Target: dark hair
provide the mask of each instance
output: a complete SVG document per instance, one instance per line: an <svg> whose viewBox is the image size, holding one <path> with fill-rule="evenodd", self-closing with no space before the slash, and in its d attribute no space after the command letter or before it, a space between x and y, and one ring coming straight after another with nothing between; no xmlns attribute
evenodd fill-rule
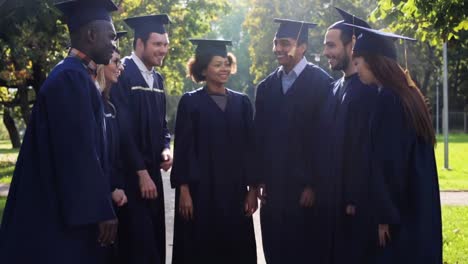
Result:
<svg viewBox="0 0 468 264"><path fill-rule="evenodd" d="M428 143L435 145L435 135L432 123L428 102L418 87L409 85L406 75L402 68L395 60L379 55L371 54L364 52L354 52L353 57L363 57L363 58L369 66L369 69L380 83L384 86L392 90L400 99L402 103L407 121L415 130L417 135L422 138Z"/></svg>
<svg viewBox="0 0 468 264"><path fill-rule="evenodd" d="M207 68L213 57L218 55L210 54L204 54L200 55L197 55L189 60L187 64L187 68L188 76L186 77L191 77L193 81L197 83L205 81L206 77L203 75L203 71ZM227 54L228 61L231 67L231 72L232 74L236 73L237 69L236 58L231 52Z"/></svg>
<svg viewBox="0 0 468 264"><path fill-rule="evenodd" d="M341 32L340 37L341 40L343 44L343 46L345 46L351 42L353 38L353 34L352 30L345 30L341 29L340 32Z"/></svg>
<svg viewBox="0 0 468 264"><path fill-rule="evenodd" d="M343 28L343 26L340 27L341 24L338 24L338 25L335 23L327 29L327 31L334 30L339 30L340 32L340 40L342 41L343 45L344 46L345 46L351 42L354 34L353 29L349 28L350 27Z"/></svg>
<svg viewBox="0 0 468 264"><path fill-rule="evenodd" d="M139 38L142 41L144 46L146 46L146 44L152 32L144 32L139 34L135 33L135 35L133 43L133 49L136 49L137 41Z"/></svg>

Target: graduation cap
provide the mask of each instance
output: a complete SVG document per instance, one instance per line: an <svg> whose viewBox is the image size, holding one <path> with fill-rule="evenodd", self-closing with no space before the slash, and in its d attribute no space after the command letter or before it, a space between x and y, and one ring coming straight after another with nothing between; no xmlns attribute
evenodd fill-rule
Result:
<svg viewBox="0 0 468 264"><path fill-rule="evenodd" d="M397 58L396 49L394 44L394 40L401 39L403 40L416 41L416 39L388 32L386 32L345 23L347 25L360 29L362 33L358 37L355 44L354 48L354 52L365 52L384 56L394 60L398 59Z"/></svg>
<svg viewBox="0 0 468 264"><path fill-rule="evenodd" d="M126 24L132 28L135 32L135 38L142 37L150 33L164 34L167 32L164 25L171 23L169 16L166 14L160 14L158 15L153 15L134 17L128 18L124 20Z"/></svg>
<svg viewBox="0 0 468 264"><path fill-rule="evenodd" d="M118 31L120 32L116 32L116 39L115 39L116 41L123 37L123 36L127 35L128 32L126 31Z"/></svg>
<svg viewBox="0 0 468 264"><path fill-rule="evenodd" d="M118 31L120 32L116 32L116 37L114 41L114 47L116 52L120 53L119 48L119 42L120 38L125 37L123 36L127 35L127 31Z"/></svg>
<svg viewBox="0 0 468 264"><path fill-rule="evenodd" d="M365 21L364 20L349 13L337 7L334 7L339 14L344 19L333 24L328 28L331 29L339 29L343 31L345 31L357 36L363 32L358 28L354 27L350 27L348 24L354 25L366 28L371 28L369 24Z"/></svg>
<svg viewBox="0 0 468 264"><path fill-rule="evenodd" d="M352 25L351 26L361 29L362 33L358 37L354 47L353 52L365 52L377 55L381 55L396 61L397 59L396 49L394 43L395 40L400 39L407 41L416 41L416 39L396 34L358 26ZM405 69L402 69L405 75L407 82L410 87L417 87L411 77L408 69L407 56L406 41L405 44Z"/></svg>
<svg viewBox="0 0 468 264"><path fill-rule="evenodd" d="M111 22L112 19L109 13L118 9L116 5L110 0L75 0L71 1L58 2L55 5L64 15L67 19L67 24L70 32L74 32L83 26L93 21L98 20L103 20Z"/></svg>
<svg viewBox="0 0 468 264"><path fill-rule="evenodd" d="M225 57L227 56L227 47L228 45L232 45L232 41L228 40L222 40L202 39L188 39L193 43L191 44L197 45L195 52L197 56L207 55L211 55Z"/></svg>
<svg viewBox="0 0 468 264"><path fill-rule="evenodd" d="M280 24L276 33L275 38L290 38L294 39L298 42L303 42L307 43L308 39L308 32L309 28L314 28L318 24L308 22L291 20L287 19L283 19L275 18L274 22Z"/></svg>

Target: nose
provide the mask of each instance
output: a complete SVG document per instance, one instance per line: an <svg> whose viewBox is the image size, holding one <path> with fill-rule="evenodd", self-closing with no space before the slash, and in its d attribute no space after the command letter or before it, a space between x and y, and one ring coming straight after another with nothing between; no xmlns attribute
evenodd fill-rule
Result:
<svg viewBox="0 0 468 264"><path fill-rule="evenodd" d="M229 65L223 65L221 69L223 72L230 72L231 70L231 66Z"/></svg>
<svg viewBox="0 0 468 264"><path fill-rule="evenodd" d="M327 46L325 46L322 52L323 55L328 58L329 56L329 52Z"/></svg>
<svg viewBox="0 0 468 264"><path fill-rule="evenodd" d="M161 51L164 55L168 53L169 47L170 46L166 45L162 47Z"/></svg>
<svg viewBox="0 0 468 264"><path fill-rule="evenodd" d="M273 51L276 52L281 52L283 50L281 45L278 45L274 44L273 47Z"/></svg>

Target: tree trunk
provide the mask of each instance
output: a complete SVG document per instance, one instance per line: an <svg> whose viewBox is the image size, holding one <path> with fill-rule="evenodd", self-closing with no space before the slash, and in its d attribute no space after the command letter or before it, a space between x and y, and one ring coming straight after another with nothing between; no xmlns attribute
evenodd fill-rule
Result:
<svg viewBox="0 0 468 264"><path fill-rule="evenodd" d="M28 90L27 86L23 85L21 85L18 87L19 99L19 104L21 111L22 116L24 121L26 125L29 123L30 115L31 112L30 107L28 95Z"/></svg>
<svg viewBox="0 0 468 264"><path fill-rule="evenodd" d="M13 147L14 148L20 148L21 145L19 133L14 120L11 115L10 110L9 108L5 107L4 106L3 122L9 134L10 140Z"/></svg>
<svg viewBox="0 0 468 264"><path fill-rule="evenodd" d="M33 64L32 68L33 72L33 79L31 85L36 93L36 96L39 92L40 88L45 80L46 79L46 75L43 71L43 67L44 69L45 67L42 62L38 61L34 61Z"/></svg>

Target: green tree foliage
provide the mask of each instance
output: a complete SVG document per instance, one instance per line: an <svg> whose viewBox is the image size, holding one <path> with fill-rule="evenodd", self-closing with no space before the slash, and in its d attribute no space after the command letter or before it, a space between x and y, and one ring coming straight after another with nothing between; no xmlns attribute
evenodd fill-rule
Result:
<svg viewBox="0 0 468 264"><path fill-rule="evenodd" d="M66 53L67 38L65 26L58 21L58 11L53 8L51 0L40 1L36 0L7 0L0 2L0 102L2 106L4 123L9 133L14 147L19 147L19 139L18 126L22 127L29 120L30 112L30 107L36 97L34 91L38 91L51 67L57 63Z"/></svg>
<svg viewBox="0 0 468 264"><path fill-rule="evenodd" d="M468 21L466 11L466 2L462 0L408 0L404 1L400 0L378 0L378 8L372 15L373 19L387 20L393 29L404 31L409 31L422 41L429 41L432 46L439 46L444 42L453 39L459 39L461 31L468 30Z"/></svg>
<svg viewBox="0 0 468 264"><path fill-rule="evenodd" d="M419 41L415 44L409 44L410 54L408 58L409 66L413 76L417 80L422 91L435 100L435 89L441 74L442 58L442 44L448 41L449 98L451 110L460 111L467 110L468 96L468 27L468 21L466 11L466 1L460 0L410 0L406 1L396 0L379 0L377 9L372 13L371 20L385 26L388 30L398 32L415 38Z"/></svg>

